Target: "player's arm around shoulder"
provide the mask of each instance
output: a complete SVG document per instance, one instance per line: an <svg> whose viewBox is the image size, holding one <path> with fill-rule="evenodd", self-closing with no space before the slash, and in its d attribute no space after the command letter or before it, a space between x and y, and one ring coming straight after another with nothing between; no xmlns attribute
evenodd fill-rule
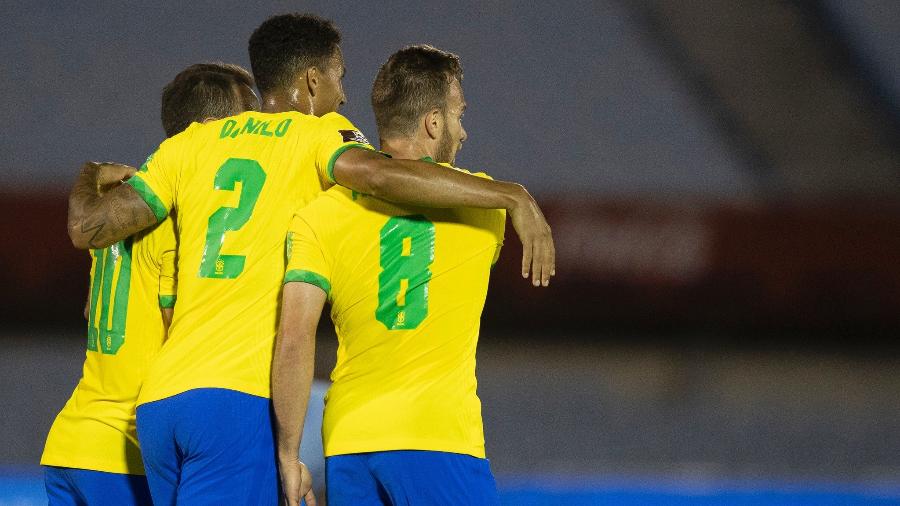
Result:
<svg viewBox="0 0 900 506"><path fill-rule="evenodd" d="M551 229L537 203L524 187L518 184L480 177L457 170L448 170L432 162L392 159L370 150L358 149L347 149L333 163L333 177L336 183L362 193L393 202L423 207L442 208L466 207L507 210L523 245L522 274L525 278L531 277L534 286L548 286L550 278L555 274L555 249Z"/></svg>
<svg viewBox="0 0 900 506"><path fill-rule="evenodd" d="M68 222L68 231L74 246L80 249L97 249L109 246L161 221L168 215L174 204L174 177L179 169L184 147L191 145L193 129L189 128L185 131L165 140L138 170L121 164L89 162L83 166L69 197ZM100 189L117 181L122 182L107 192L101 194Z"/></svg>
<svg viewBox="0 0 900 506"><path fill-rule="evenodd" d="M130 185L120 184L102 194L101 189L129 178L135 173L135 169L121 164L89 162L83 166L69 197L68 218L68 232L74 246L80 249L100 249L111 245L157 222L155 214L139 194Z"/></svg>

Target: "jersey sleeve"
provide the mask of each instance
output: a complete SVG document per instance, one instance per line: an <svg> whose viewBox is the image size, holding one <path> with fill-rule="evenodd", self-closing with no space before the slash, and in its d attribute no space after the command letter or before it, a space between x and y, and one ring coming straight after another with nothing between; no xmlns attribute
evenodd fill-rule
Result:
<svg viewBox="0 0 900 506"><path fill-rule="evenodd" d="M176 288L177 284L176 279L175 256L175 251L166 251L161 258L161 263L158 300L159 300L159 307L164 308L170 308L174 307L176 299Z"/></svg>
<svg viewBox="0 0 900 506"><path fill-rule="evenodd" d="M134 176L125 183L132 187L150 207L159 222L166 218L174 205L175 183L175 174L179 166L178 145L184 133L163 142L155 153L150 155Z"/></svg>
<svg viewBox="0 0 900 506"><path fill-rule="evenodd" d="M284 283L293 282L305 282L320 287L330 298L331 282L331 268L323 250L321 242L310 225L300 214L294 217L287 238L288 260Z"/></svg>
<svg viewBox="0 0 900 506"><path fill-rule="evenodd" d="M159 235L158 240L159 242L157 251L160 270L159 273L159 280L158 299L160 308L170 308L174 307L176 299L177 278L176 271L177 273L176 261L177 241L174 229L170 218L161 224L155 232Z"/></svg>
<svg viewBox="0 0 900 506"><path fill-rule="evenodd" d="M333 173L335 160L346 150L354 147L358 147L375 151L367 139L348 119L337 113L330 113L320 117L319 134L319 140L315 156L317 169L321 178L335 184Z"/></svg>

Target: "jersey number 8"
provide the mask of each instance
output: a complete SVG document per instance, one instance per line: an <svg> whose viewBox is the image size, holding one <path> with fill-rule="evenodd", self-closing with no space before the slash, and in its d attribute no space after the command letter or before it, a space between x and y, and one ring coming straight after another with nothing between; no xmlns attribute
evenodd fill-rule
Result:
<svg viewBox="0 0 900 506"><path fill-rule="evenodd" d="M433 274L429 269L434 260L435 231L434 224L421 215L391 217L380 231L380 265L382 270L379 275L378 306L376 310L376 318L389 330L414 330L428 315L428 284Z"/></svg>

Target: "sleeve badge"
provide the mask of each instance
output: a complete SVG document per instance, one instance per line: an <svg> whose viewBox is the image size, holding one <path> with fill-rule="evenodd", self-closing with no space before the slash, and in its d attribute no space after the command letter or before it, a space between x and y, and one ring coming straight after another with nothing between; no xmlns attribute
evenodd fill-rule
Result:
<svg viewBox="0 0 900 506"><path fill-rule="evenodd" d="M343 142L354 142L364 144L370 144L368 140L360 131L356 130L341 130L337 131L342 135Z"/></svg>

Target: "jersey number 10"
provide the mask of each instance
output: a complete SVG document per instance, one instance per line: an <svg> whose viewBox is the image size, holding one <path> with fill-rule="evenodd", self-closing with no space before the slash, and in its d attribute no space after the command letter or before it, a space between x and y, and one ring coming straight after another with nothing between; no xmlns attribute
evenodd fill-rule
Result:
<svg viewBox="0 0 900 506"><path fill-rule="evenodd" d="M103 249L91 251L96 261L91 284L87 350L115 355L124 343L130 283L131 257L132 243L130 238ZM118 276L115 275L118 263ZM116 282L113 290L114 277Z"/></svg>

